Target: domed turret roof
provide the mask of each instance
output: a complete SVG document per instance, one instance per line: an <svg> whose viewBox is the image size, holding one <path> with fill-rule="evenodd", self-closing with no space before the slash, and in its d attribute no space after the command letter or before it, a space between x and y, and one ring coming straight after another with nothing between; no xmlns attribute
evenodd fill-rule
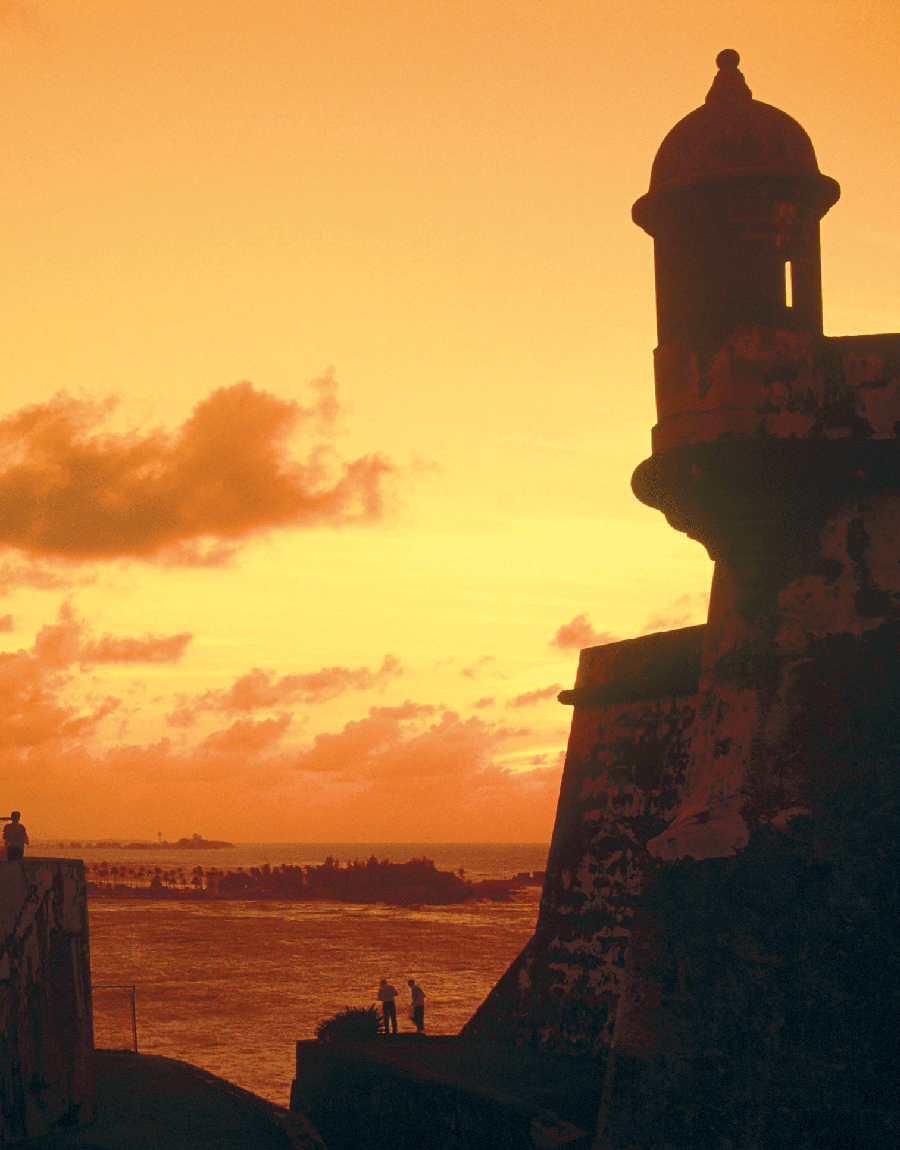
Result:
<svg viewBox="0 0 900 1150"><path fill-rule="evenodd" d="M829 201L824 210L838 199L839 188L836 182L820 173L813 145L807 133L797 121L777 108L754 99L738 66L740 59L736 51L727 48L717 56L718 71L703 105L690 113L672 128L661 144L652 167L649 196L688 186L741 176L778 176L811 177L820 187L820 197ZM642 197L635 206L635 219L644 214L640 207L648 197Z"/></svg>

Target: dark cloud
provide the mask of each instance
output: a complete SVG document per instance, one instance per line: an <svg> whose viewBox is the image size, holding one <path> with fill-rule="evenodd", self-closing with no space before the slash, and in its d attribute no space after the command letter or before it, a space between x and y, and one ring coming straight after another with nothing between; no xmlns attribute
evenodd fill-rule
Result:
<svg viewBox="0 0 900 1150"><path fill-rule="evenodd" d="M555 699L561 689L561 685L557 683L547 687L526 692L511 698L504 704L509 708L519 708L528 706L551 699Z"/></svg>
<svg viewBox="0 0 900 1150"><path fill-rule="evenodd" d="M316 402L309 409L255 389L248 382L217 390L200 403L178 431L117 434L100 431L111 407L59 395L48 402L23 409L0 421L0 546L16 548L30 556L79 560L131 557L195 565L222 563L247 539L266 530L378 520L383 511L382 479L395 468L378 454L343 463L324 444L313 444L302 462L288 456L288 438L297 430L325 436L334 430L340 414L333 378L315 381Z"/></svg>
<svg viewBox="0 0 900 1150"><path fill-rule="evenodd" d="M471 704L471 709L484 709L493 705L496 701L494 696L483 696Z"/></svg>
<svg viewBox="0 0 900 1150"><path fill-rule="evenodd" d="M569 622L560 626L549 645L565 650L572 649L579 649L614 642L619 637L610 632L599 632L595 631L589 620L588 615L584 613L576 616Z"/></svg>
<svg viewBox="0 0 900 1150"><path fill-rule="evenodd" d="M12 614L7 614L0 617L0 633L8 633L14 631L14 620Z"/></svg>

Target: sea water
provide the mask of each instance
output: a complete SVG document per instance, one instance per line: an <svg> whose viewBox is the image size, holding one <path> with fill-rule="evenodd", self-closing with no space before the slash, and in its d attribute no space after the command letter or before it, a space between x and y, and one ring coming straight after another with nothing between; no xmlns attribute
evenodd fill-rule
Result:
<svg viewBox="0 0 900 1150"><path fill-rule="evenodd" d="M288 1103L296 1040L314 1037L316 1024L344 1007L371 1005L382 976L398 988L399 1028L413 1029L407 1017L407 978L414 977L426 992L426 1030L430 1033L457 1033L533 934L541 888L532 886L516 891L510 903L472 902L459 905L404 907L246 900L195 901L90 898L89 921L96 1046L130 1048L132 1041L131 991L103 988L134 985L138 1050L189 1061L284 1106ZM547 844L241 844L229 850L191 851L66 848L53 844L56 857L82 857L88 865L104 861L109 865L191 871L199 865L205 869L321 863L328 855L345 861L372 856L398 863L427 854L441 869L464 870L471 879L509 877L545 868Z"/></svg>

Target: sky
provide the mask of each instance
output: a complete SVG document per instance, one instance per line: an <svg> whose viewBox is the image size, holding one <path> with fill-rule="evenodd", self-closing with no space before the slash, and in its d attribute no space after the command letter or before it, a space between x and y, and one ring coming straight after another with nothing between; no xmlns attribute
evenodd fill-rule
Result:
<svg viewBox="0 0 900 1150"><path fill-rule="evenodd" d="M630 473L650 452L655 331L652 242L629 218L664 134L705 98L721 48L736 48L753 95L794 115L812 136L822 171L840 181L843 197L822 224L826 334L896 331L900 319L896 62L900 9L895 0L626 0L0 0L0 193L3 374L0 378L0 809L19 808L32 839L192 835L247 841L550 841L571 712L555 696L573 684L579 648L704 620L712 568L705 552L632 497Z"/></svg>

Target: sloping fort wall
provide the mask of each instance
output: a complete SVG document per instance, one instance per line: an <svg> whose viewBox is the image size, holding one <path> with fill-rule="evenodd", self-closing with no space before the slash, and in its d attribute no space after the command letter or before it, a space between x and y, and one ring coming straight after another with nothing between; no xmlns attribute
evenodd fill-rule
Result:
<svg viewBox="0 0 900 1150"><path fill-rule="evenodd" d="M533 937L461 1033L520 1042L540 1042L549 1049L604 1056L612 1036L635 907L648 881L652 861L645 844L668 825L679 803L689 757L704 627L694 626L582 650L574 690L561 693L560 702L575 706L537 926Z"/></svg>

